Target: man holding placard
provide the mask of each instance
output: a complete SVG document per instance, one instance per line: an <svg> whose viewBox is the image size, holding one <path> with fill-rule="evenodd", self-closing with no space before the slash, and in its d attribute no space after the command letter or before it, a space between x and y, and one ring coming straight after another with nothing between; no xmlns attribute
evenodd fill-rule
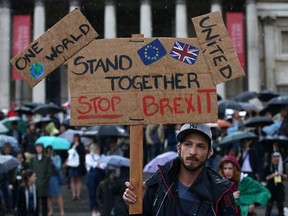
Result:
<svg viewBox="0 0 288 216"><path fill-rule="evenodd" d="M171 161L167 162L164 166L158 167L158 171L149 179L145 183L145 192L143 200L143 215L188 215L194 216L199 215L211 216L218 215L225 216L236 215L236 207L232 192L230 190L232 183L221 177L215 172L209 168L205 167L205 162L209 159L212 154L212 133L209 127L205 124L184 124L177 136L178 145L177 146L179 157ZM133 192L133 185L126 181L127 188L123 194L123 198L126 204L132 205L136 202L137 198Z"/></svg>

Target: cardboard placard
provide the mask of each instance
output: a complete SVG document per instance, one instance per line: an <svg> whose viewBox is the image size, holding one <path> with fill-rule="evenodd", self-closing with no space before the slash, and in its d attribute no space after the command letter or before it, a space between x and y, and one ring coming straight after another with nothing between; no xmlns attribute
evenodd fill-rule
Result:
<svg viewBox="0 0 288 216"><path fill-rule="evenodd" d="M50 29L36 40L34 41L26 48L18 54L10 61L23 78L26 80L31 87L35 86L38 83L54 70L85 46L98 36L97 32L93 28L88 21L78 9L75 9L58 22Z"/></svg>
<svg viewBox="0 0 288 216"><path fill-rule="evenodd" d="M182 123L188 120L195 123L217 121L217 98L215 86L208 66L202 53L197 39L171 38L146 38L141 41L133 42L128 38L120 39L107 39L95 40L79 52L68 61L68 65L71 101L71 112L70 125L122 124L132 125L139 124L168 123Z"/></svg>
<svg viewBox="0 0 288 216"><path fill-rule="evenodd" d="M240 63L237 55L230 38L227 30L221 16L219 11L207 14L193 18L192 19L200 45L202 49L208 65L210 69L213 79L216 85L245 75Z"/></svg>

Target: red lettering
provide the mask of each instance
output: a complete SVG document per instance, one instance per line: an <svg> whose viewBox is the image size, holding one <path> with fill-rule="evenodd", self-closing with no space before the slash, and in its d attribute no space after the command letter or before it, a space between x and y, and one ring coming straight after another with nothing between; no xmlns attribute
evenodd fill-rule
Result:
<svg viewBox="0 0 288 216"><path fill-rule="evenodd" d="M143 111L145 116L152 116L158 112L159 107L155 102L155 100L154 96L147 96L143 97L142 101L143 107ZM149 112L148 109L151 110L151 109L153 110ZM147 102L151 101L150 102L150 103Z"/></svg>
<svg viewBox="0 0 288 216"><path fill-rule="evenodd" d="M161 115L164 115L164 109L167 108L169 109L171 113L173 113L173 109L169 104L169 98L162 98L162 100L161 98L159 102L160 106L160 111Z"/></svg>
<svg viewBox="0 0 288 216"><path fill-rule="evenodd" d="M194 112L195 112L195 109L192 103L192 101L193 103L192 98L193 100L192 93L189 98L185 98L185 103L186 101L187 107L186 112L189 113L191 112L189 111Z"/></svg>
<svg viewBox="0 0 288 216"><path fill-rule="evenodd" d="M209 113L211 113L211 99L210 94L212 93L216 93L216 89L200 89L196 91L199 93L206 93L206 97L207 111Z"/></svg>
<svg viewBox="0 0 288 216"><path fill-rule="evenodd" d="M90 112L92 108L91 104L87 102L82 101L87 99L87 97L86 96L82 96L78 98L78 103L81 104L88 106L87 107L87 111L82 111L78 109L77 110L78 113L82 114L86 114Z"/></svg>
<svg viewBox="0 0 288 216"><path fill-rule="evenodd" d="M98 112L97 105L96 101L101 97L96 97L89 100L93 102L93 104L94 112L97 113Z"/></svg>
<svg viewBox="0 0 288 216"><path fill-rule="evenodd" d="M197 101L198 109L198 113L202 113L202 110L201 99L199 95L197 95Z"/></svg>
<svg viewBox="0 0 288 216"><path fill-rule="evenodd" d="M180 98L174 98L173 101L174 113L177 114L181 114L185 112L180 110L179 110L181 105L179 101L182 101L184 99Z"/></svg>
<svg viewBox="0 0 288 216"><path fill-rule="evenodd" d="M106 98L101 98L99 101L98 105L100 110L104 112L108 111L110 107L110 101Z"/></svg>
<svg viewBox="0 0 288 216"><path fill-rule="evenodd" d="M111 98L111 101L112 111L115 111L115 106L121 102L121 98L117 96L115 96Z"/></svg>

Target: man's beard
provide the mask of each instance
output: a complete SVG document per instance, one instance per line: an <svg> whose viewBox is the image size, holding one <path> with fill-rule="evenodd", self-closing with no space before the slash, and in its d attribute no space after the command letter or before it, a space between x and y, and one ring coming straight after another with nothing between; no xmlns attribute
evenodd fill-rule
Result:
<svg viewBox="0 0 288 216"><path fill-rule="evenodd" d="M181 163L186 170L190 172L193 172L203 167L206 162L206 160L200 163L196 166L190 165L186 165L184 162L184 161L183 157L179 154L179 158Z"/></svg>

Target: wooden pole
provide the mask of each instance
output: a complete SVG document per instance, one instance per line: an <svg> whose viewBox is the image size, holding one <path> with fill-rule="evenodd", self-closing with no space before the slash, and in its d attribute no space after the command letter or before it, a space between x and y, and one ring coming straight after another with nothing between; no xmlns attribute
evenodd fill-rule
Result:
<svg viewBox="0 0 288 216"><path fill-rule="evenodd" d="M140 125L133 126L130 126L130 183L133 185L134 189L134 193L135 193L137 197L137 201L134 205L130 205L129 212L130 215L138 214L142 214L142 206L143 190L142 186L143 176L142 172L143 170L143 127L144 126Z"/></svg>

